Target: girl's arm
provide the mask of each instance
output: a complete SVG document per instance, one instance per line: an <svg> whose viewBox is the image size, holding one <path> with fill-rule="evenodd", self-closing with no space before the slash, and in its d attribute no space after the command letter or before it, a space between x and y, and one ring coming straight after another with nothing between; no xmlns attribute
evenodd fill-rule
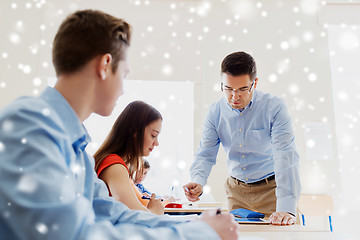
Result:
<svg viewBox="0 0 360 240"><path fill-rule="evenodd" d="M101 179L106 183L111 193L115 200L120 201L130 208L130 209L137 210L149 211L138 199L132 187L129 176L128 171L124 165L118 164L113 164L102 171L99 177Z"/></svg>

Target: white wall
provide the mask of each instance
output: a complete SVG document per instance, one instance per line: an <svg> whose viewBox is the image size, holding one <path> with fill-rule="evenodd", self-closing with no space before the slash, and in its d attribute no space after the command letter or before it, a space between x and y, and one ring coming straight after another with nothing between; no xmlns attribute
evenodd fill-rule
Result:
<svg viewBox="0 0 360 240"><path fill-rule="evenodd" d="M196 149L201 136L202 123L210 104L220 98L222 94L219 90L219 76L220 62L228 53L241 50L251 53L257 61L259 81L258 88L266 92L271 92L284 98L290 108L294 123L297 145L301 159L301 178L304 193L326 193L334 196L335 200L341 195L345 198L353 197L348 191L343 192L343 187L340 183L340 178L356 174L359 170L359 166L354 164L352 169L343 168L339 169L339 163L334 112L334 95L331 78L328 37L328 24L320 21L317 11L323 5L314 0L266 0L261 1L241 0L206 0L202 1L129 0L118 1L72 0L57 1L53 0L21 1L1 0L0 8L0 108L22 94L37 95L46 84L47 77L54 77L54 72L51 65L51 43L58 26L68 13L78 9L94 8L106 11L129 21L134 26L134 35L130 56L131 72L128 79L141 79L175 81L189 81L195 83L194 118L194 148ZM326 158L313 158L307 154L313 145L307 143L304 126L309 122L325 123L330 126L329 138L333 156ZM224 153L220 151L217 164L213 170L209 179L209 185L216 200L225 201L223 186L227 173ZM358 148L358 143L354 142L353 148ZM340 161L347 161L344 154ZM354 93L349 91L348 94L355 98ZM359 1L346 2L352 4ZM346 15L346 11L338 16Z"/></svg>
<svg viewBox="0 0 360 240"><path fill-rule="evenodd" d="M337 205L336 204L335 214L338 227L338 231L349 232L356 232L360 237L360 231L357 221L351 221L360 214L360 189L357 183L357 179L360 168L359 143L360 141L359 135L360 129L358 122L360 114L360 78L360 72L359 65L360 53L359 49L360 43L360 1L355 1L351 3L341 2L331 2L325 5L321 5L319 13L319 22L323 24L328 24L329 46L332 84L333 88L335 120L336 124L336 133L338 145L340 182L341 190L335 198Z"/></svg>

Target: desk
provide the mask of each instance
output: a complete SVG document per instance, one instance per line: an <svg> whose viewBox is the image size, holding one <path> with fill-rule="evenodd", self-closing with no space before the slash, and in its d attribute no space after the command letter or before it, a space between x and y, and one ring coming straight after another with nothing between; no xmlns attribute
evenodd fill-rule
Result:
<svg viewBox="0 0 360 240"><path fill-rule="evenodd" d="M298 224L286 226L279 226L268 224L259 225L255 224L239 224L238 229L238 231L243 232L260 232L258 231L265 232L328 232L323 230L315 228L304 226Z"/></svg>
<svg viewBox="0 0 360 240"><path fill-rule="evenodd" d="M353 240L358 239L353 236L332 232L326 232L316 229L300 225L285 226L261 225L239 224L238 229L238 240Z"/></svg>
<svg viewBox="0 0 360 240"><path fill-rule="evenodd" d="M359 240L360 238L356 237L346 234L326 231L312 227L299 225L297 224L289 226L262 225L252 224L238 224L238 240ZM214 211L219 207L203 207L187 206L183 206L183 208L165 208L165 214L174 215L180 215L199 214L206 210L210 210ZM227 209L222 209L222 211L227 212Z"/></svg>
<svg viewBox="0 0 360 240"><path fill-rule="evenodd" d="M285 232L239 232L238 235L238 240L355 240L359 239L352 236L345 236L347 235L331 232L291 232L293 233Z"/></svg>
<svg viewBox="0 0 360 240"><path fill-rule="evenodd" d="M205 211L215 211L220 207L223 212L228 212L228 209L220 206L209 206L203 207L195 206L191 206L184 204L182 208L165 208L164 211L165 214L174 215L181 215L198 214L198 215Z"/></svg>

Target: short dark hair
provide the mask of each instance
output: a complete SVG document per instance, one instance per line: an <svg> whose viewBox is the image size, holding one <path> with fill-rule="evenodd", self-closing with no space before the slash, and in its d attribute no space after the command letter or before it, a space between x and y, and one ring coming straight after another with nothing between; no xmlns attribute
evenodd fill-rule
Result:
<svg viewBox="0 0 360 240"><path fill-rule="evenodd" d="M144 167L142 155L143 153L143 148L144 134L146 126L159 119L163 120L160 112L152 106L142 101L134 101L127 105L118 117L113 126L109 134L102 145L94 155L95 163L95 170L97 171L103 160L110 154L116 154L124 158L123 159L129 168L129 177L133 177L136 172L142 173Z"/></svg>
<svg viewBox="0 0 360 240"><path fill-rule="evenodd" d="M230 54L225 57L221 64L221 73L225 73L234 76L238 76L246 74L250 75L250 80L252 81L256 79L257 74L256 65L255 61L252 56L244 52L235 52Z"/></svg>
<svg viewBox="0 0 360 240"><path fill-rule="evenodd" d="M57 76L64 74L74 73L80 69L96 56L108 53L112 55L112 71L116 72L119 61L124 59L124 50L130 45L131 33L131 25L122 19L118 18L97 10L81 10L69 15L62 23L54 39L52 52L53 62Z"/></svg>

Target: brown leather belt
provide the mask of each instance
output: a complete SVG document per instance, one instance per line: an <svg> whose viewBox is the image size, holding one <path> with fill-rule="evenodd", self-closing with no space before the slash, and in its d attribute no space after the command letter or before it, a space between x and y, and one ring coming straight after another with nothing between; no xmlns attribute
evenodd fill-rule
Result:
<svg viewBox="0 0 360 240"><path fill-rule="evenodd" d="M250 185L255 185L263 183L267 183L272 180L275 179L275 175L273 175L269 177L255 182L249 183L247 183L234 177L231 177L235 180L239 183L239 182L244 183Z"/></svg>

